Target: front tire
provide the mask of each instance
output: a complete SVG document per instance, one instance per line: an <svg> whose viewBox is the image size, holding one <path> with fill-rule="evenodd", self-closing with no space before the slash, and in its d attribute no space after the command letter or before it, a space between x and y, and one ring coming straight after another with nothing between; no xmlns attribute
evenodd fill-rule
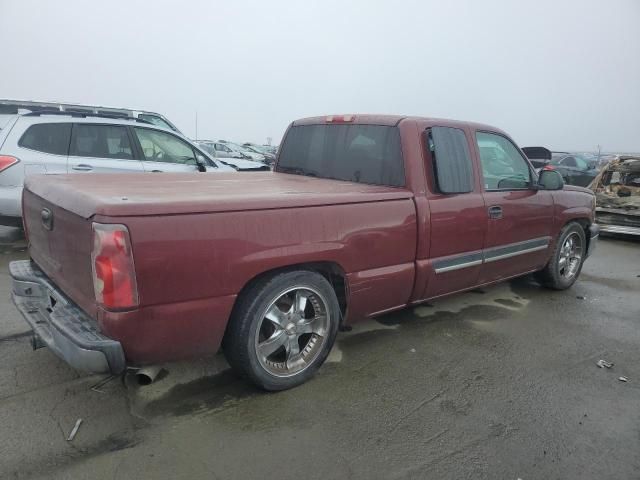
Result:
<svg viewBox="0 0 640 480"><path fill-rule="evenodd" d="M536 273L536 279L545 287L557 290L562 290L570 288L577 279L581 271L585 259L586 249L586 235L581 225L574 223L569 223L563 227L561 231L553 253L549 262L544 269Z"/></svg>
<svg viewBox="0 0 640 480"><path fill-rule="evenodd" d="M264 278L251 285L239 298L231 317L223 342L223 352L234 370L263 389L275 391L294 387L310 379L324 362L332 347L337 334L340 316L340 309L336 295L330 283L320 274L310 271L291 271Z"/></svg>

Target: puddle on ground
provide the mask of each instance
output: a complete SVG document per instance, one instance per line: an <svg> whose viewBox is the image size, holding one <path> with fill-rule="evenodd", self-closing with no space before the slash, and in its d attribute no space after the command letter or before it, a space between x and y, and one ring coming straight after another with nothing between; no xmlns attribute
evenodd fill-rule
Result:
<svg viewBox="0 0 640 480"><path fill-rule="evenodd" d="M174 416L181 416L220 410L232 405L240 400L261 393L258 389L245 380L241 379L231 370L227 369L218 374L201 377L185 383L176 384L160 397L147 402L137 396L138 390L146 388L129 385L132 408L132 413L142 418L147 419L169 415Z"/></svg>

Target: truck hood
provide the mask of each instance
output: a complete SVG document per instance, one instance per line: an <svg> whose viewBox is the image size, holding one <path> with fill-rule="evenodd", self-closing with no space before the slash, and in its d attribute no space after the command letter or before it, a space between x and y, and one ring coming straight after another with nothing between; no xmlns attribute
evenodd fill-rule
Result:
<svg viewBox="0 0 640 480"><path fill-rule="evenodd" d="M583 187L574 185L569 185L565 184L563 188L564 190L581 192L586 193L593 195L594 193L593 191L588 188Z"/></svg>
<svg viewBox="0 0 640 480"><path fill-rule="evenodd" d="M128 174L124 173L106 174L33 175L26 178L25 187L34 194L66 210L86 218L96 215L112 217L238 211L369 202L412 198L412 192L404 189L308 177L299 175L271 172L261 172L242 174L231 172L221 172L216 175L202 175L189 173Z"/></svg>

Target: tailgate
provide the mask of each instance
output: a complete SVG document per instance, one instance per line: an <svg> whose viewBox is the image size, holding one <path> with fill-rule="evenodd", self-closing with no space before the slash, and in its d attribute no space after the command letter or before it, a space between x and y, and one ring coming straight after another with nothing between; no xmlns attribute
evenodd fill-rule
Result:
<svg viewBox="0 0 640 480"><path fill-rule="evenodd" d="M23 213L29 244L29 252L32 259L40 268L66 295L91 316L95 316L95 298L91 267L92 233L92 221L72 213L55 205L25 189L23 195ZM45 221L48 215L52 221Z"/></svg>

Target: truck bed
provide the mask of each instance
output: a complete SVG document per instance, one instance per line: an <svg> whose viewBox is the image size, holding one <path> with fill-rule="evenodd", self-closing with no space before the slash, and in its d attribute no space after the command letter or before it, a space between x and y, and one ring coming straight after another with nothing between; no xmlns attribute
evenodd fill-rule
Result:
<svg viewBox="0 0 640 480"><path fill-rule="evenodd" d="M222 212L357 203L410 198L414 195L406 189L315 178L298 175L269 172L245 174L230 172L211 176L186 173L162 173L145 175L113 174L89 175L35 175L28 178L26 186L29 191L63 209L85 218L100 214L108 217Z"/></svg>

